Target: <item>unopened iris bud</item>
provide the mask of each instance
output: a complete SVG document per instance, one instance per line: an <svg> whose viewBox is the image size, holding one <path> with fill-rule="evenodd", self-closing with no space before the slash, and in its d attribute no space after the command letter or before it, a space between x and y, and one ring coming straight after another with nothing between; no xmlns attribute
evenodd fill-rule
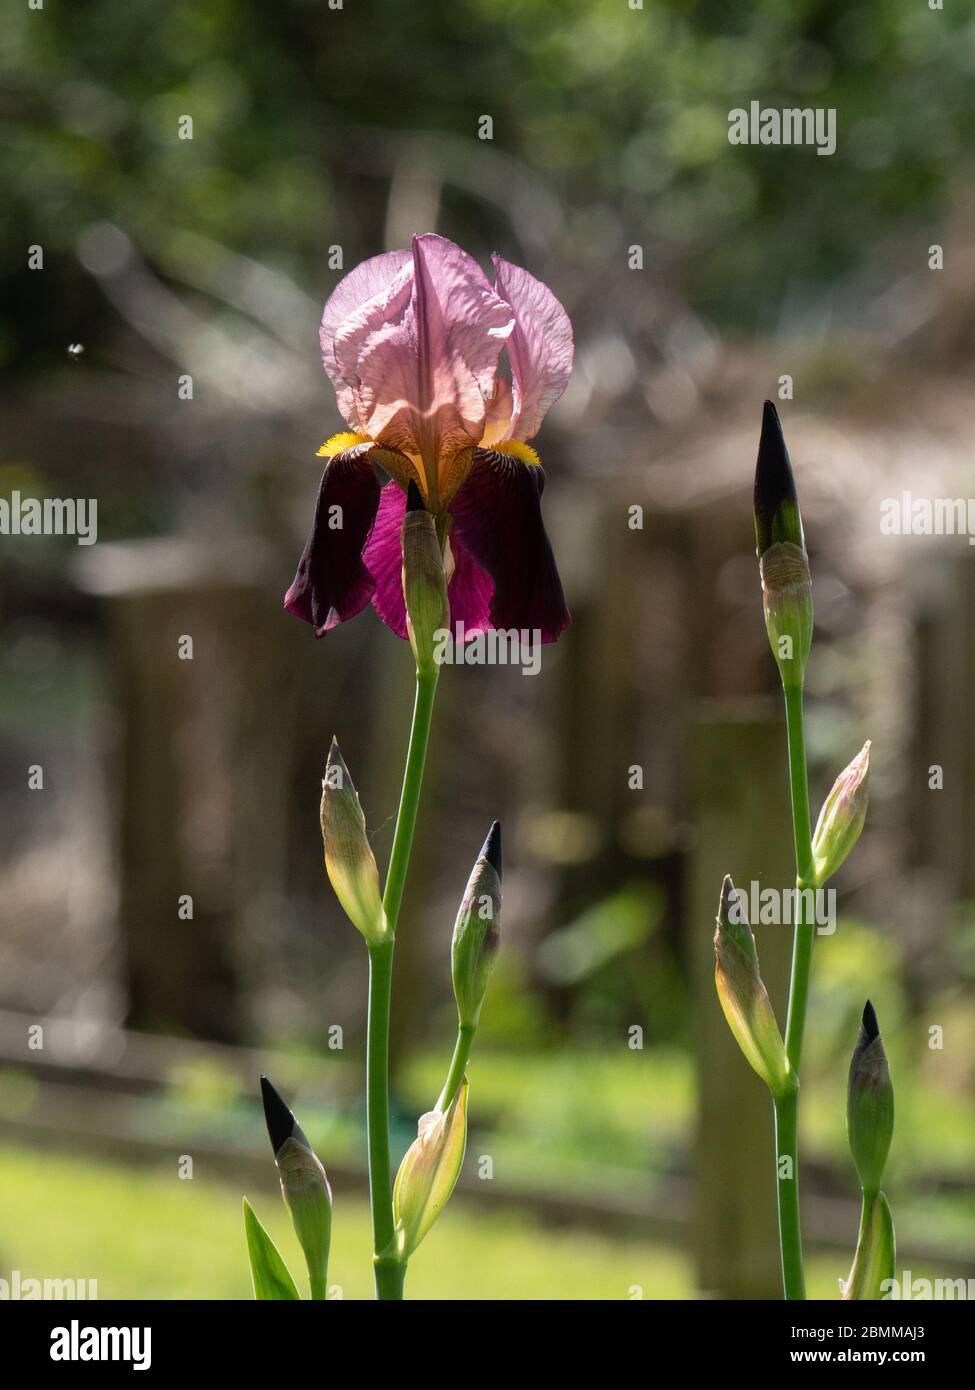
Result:
<svg viewBox="0 0 975 1390"><path fill-rule="evenodd" d="M430 669L434 664L435 633L449 627L449 611L443 557L433 516L426 510L422 497L415 483L410 481L402 530L403 586L407 615L407 628L418 669Z"/></svg>
<svg viewBox="0 0 975 1390"><path fill-rule="evenodd" d="M266 1123L280 1178L282 1196L289 1210L296 1235L305 1256L313 1299L325 1298L331 1227L332 1194L325 1171L293 1114L266 1076L261 1076L261 1085Z"/></svg>
<svg viewBox="0 0 975 1390"><path fill-rule="evenodd" d="M867 1000L850 1068L848 1087L847 1122L850 1147L865 1197L870 1197L879 1189L892 1137L894 1118L894 1100L888 1065L873 1005Z"/></svg>
<svg viewBox="0 0 975 1390"><path fill-rule="evenodd" d="M404 1157L396 1177L393 1194L393 1211L397 1252L400 1258L408 1259L431 1227L452 1193L462 1166L466 1147L466 1121L468 1085L465 1077L446 1111L436 1110L423 1114L418 1123L418 1136Z"/></svg>
<svg viewBox="0 0 975 1390"><path fill-rule="evenodd" d="M347 916L372 946L387 937L388 929L380 894L378 870L367 836L364 817L357 793L337 743L333 737L322 785L321 822L326 870L333 888Z"/></svg>
<svg viewBox="0 0 975 1390"><path fill-rule="evenodd" d="M766 400L756 470L754 494L754 515L767 633L785 688L801 687L813 632L813 613L811 581L795 482L776 407Z"/></svg>
<svg viewBox="0 0 975 1390"><path fill-rule="evenodd" d="M822 886L840 867L855 845L862 831L867 809L870 744L868 739L860 752L837 778L820 812L812 842L815 880L818 886Z"/></svg>
<svg viewBox="0 0 975 1390"><path fill-rule="evenodd" d="M714 939L716 959L716 988L725 1018L747 1061L768 1086L774 1098L785 1095L796 1088L797 1083L791 1070L782 1038L768 994L760 975L754 935L746 922L730 875L723 882Z"/></svg>
<svg viewBox="0 0 975 1390"><path fill-rule="evenodd" d="M473 867L456 920L452 942L452 979L461 1027L476 1028L495 959L500 938L502 887L501 823L495 820Z"/></svg>

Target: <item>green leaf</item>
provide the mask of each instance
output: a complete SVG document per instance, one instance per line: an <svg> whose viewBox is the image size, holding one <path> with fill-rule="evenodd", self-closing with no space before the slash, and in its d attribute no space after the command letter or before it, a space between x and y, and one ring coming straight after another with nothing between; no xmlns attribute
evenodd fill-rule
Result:
<svg viewBox="0 0 975 1390"><path fill-rule="evenodd" d="M245 1198L243 1202L245 1231L255 1296L257 1301L298 1300L300 1296L293 1279L269 1235L263 1227Z"/></svg>
<svg viewBox="0 0 975 1390"><path fill-rule="evenodd" d="M853 1264L847 1281L841 1285L843 1300L881 1300L889 1292L895 1276L895 1236L890 1208L883 1193L879 1192L872 1198L861 1222L861 1231Z"/></svg>
<svg viewBox="0 0 975 1390"><path fill-rule="evenodd" d="M462 1167L466 1145L466 1120L468 1084L465 1076L447 1112L433 1111L422 1116L418 1125L418 1137L404 1157L396 1178L393 1195L393 1208L397 1240L403 1257L408 1259L433 1224L451 1195Z"/></svg>

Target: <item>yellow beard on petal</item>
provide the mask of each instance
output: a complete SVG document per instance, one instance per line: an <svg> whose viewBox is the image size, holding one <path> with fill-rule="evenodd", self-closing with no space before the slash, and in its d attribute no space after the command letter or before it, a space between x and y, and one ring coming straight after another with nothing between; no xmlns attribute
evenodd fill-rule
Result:
<svg viewBox="0 0 975 1390"><path fill-rule="evenodd" d="M317 451L316 457L330 457L361 444L373 442L369 436L353 432L339 432L327 439Z"/></svg>
<svg viewBox="0 0 975 1390"><path fill-rule="evenodd" d="M512 439L507 439L489 446L493 452L515 458L529 466L541 466L541 460L535 449L523 441Z"/></svg>
<svg viewBox="0 0 975 1390"><path fill-rule="evenodd" d="M371 437L360 433L346 431L337 433L324 442L317 452L318 457L333 458L352 449L361 449L363 445L369 446L368 455L371 460L385 470L405 492L411 479L415 480L426 498L426 488L421 468L415 460L397 448L380 443Z"/></svg>

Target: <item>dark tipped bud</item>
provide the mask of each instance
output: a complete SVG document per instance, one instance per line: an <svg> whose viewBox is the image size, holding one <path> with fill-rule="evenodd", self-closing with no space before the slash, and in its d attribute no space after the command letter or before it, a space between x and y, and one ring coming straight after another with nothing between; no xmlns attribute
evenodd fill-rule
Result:
<svg viewBox="0 0 975 1390"><path fill-rule="evenodd" d="M483 846L480 857L484 858L494 868L500 880L502 876L502 851L501 824L498 820L494 821Z"/></svg>
<svg viewBox="0 0 975 1390"><path fill-rule="evenodd" d="M325 1170L291 1111L266 1076L261 1076L261 1085L265 1116L279 1174L282 1195L291 1216L294 1229L305 1256L313 1298L322 1299L326 1296L327 1267L330 1243L332 1195Z"/></svg>
<svg viewBox="0 0 975 1390"><path fill-rule="evenodd" d="M782 1038L766 989L760 975L755 940L730 876L723 881L714 938L716 961L715 981L719 1000L727 1022L747 1061L768 1086L773 1096L780 1097L795 1089L797 1083L791 1070Z"/></svg>
<svg viewBox="0 0 975 1390"><path fill-rule="evenodd" d="M407 627L418 670L429 670L435 666L434 652L437 632L449 627L449 611L443 555L438 537L434 518L426 509L416 484L410 481L402 530L402 582L407 615Z"/></svg>
<svg viewBox="0 0 975 1390"><path fill-rule="evenodd" d="M847 1118L849 1143L865 1197L870 1197L879 1190L892 1138L894 1119L894 1099L887 1060L873 1006L868 1000L865 1006L849 1072Z"/></svg>
<svg viewBox="0 0 975 1390"><path fill-rule="evenodd" d="M755 477L754 512L766 627L784 688L801 688L812 637L813 617L811 581L794 479L777 411L771 402L766 401Z"/></svg>
<svg viewBox="0 0 975 1390"><path fill-rule="evenodd" d="M772 401L765 401L754 486L754 512L757 552L760 557L775 543L789 543L805 549L797 492L790 460L777 410Z"/></svg>
<svg viewBox="0 0 975 1390"><path fill-rule="evenodd" d="M473 1028L477 1025L500 940L502 885L501 881L502 851L500 822L494 821L473 868L456 919L452 942L452 977L460 1025Z"/></svg>
<svg viewBox="0 0 975 1390"><path fill-rule="evenodd" d="M867 1000L864 1007L861 1020L861 1027L863 1038L867 1045L877 1040L881 1036L875 1010L871 1001Z"/></svg>
<svg viewBox="0 0 975 1390"><path fill-rule="evenodd" d="M262 1074L260 1080L265 1119L273 1153L276 1154L287 1140L293 1137L298 1126L294 1116L268 1078Z"/></svg>

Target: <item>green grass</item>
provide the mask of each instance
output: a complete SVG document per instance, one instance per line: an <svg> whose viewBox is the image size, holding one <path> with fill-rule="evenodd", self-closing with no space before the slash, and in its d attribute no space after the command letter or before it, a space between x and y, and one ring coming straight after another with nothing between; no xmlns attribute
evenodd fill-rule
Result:
<svg viewBox="0 0 975 1390"><path fill-rule="evenodd" d="M9 1147L0 1149L0 1273L19 1268L23 1277L97 1279L99 1298L240 1299L252 1297L246 1263L240 1195L227 1186L196 1178L186 1182L158 1170L139 1170ZM412 1299L627 1299L638 1285L646 1298L679 1298L691 1296L691 1264L681 1253L647 1242L618 1242L593 1234L544 1230L520 1213L486 1214L460 1201L443 1216L412 1262L406 1291ZM337 1197L330 1278L347 1299L371 1298L370 1227L366 1202ZM303 1288L300 1255L269 1166L267 1187L246 1194Z"/></svg>
<svg viewBox="0 0 975 1390"><path fill-rule="evenodd" d="M0 1277L18 1268L22 1277L96 1279L100 1299L249 1299L252 1295L246 1263L240 1194L228 1186L198 1178L182 1182L172 1173L0 1146ZM523 1212L485 1213L468 1203L454 1202L411 1262L407 1293L413 1299L559 1300L682 1299L694 1297L692 1260L684 1252L648 1241L612 1239L592 1233L544 1229ZM346 1299L371 1298L370 1223L365 1201L337 1197L330 1279ZM246 1194L284 1256L301 1288L305 1288L302 1261L269 1165L267 1186ZM809 1270L809 1296L834 1299L840 1270L836 1260L816 1259Z"/></svg>

